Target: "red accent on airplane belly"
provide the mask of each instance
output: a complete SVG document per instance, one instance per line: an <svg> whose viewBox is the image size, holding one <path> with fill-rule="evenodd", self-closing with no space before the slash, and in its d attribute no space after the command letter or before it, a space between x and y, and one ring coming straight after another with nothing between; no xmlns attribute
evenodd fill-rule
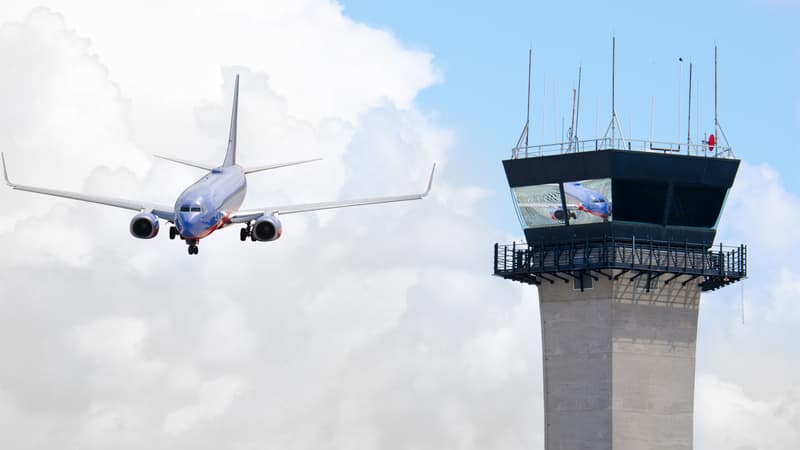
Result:
<svg viewBox="0 0 800 450"><path fill-rule="evenodd" d="M191 238L192 239L200 240L208 236L213 232L218 229L228 225L231 223L229 217L231 213L226 213L218 222L211 226L208 230L201 234L195 237Z"/></svg>

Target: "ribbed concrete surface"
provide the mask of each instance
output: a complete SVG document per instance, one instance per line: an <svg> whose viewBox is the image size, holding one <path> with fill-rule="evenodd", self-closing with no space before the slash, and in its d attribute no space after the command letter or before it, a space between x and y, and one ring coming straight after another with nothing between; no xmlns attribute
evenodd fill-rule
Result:
<svg viewBox="0 0 800 450"><path fill-rule="evenodd" d="M690 450L692 446L692 423L694 388L695 347L700 290L696 281L681 285L687 277L681 277L653 292L644 292L626 274L614 282L602 277L594 283L593 289L582 292L574 290L572 282L543 283L539 288L542 323L545 394L546 450Z"/></svg>

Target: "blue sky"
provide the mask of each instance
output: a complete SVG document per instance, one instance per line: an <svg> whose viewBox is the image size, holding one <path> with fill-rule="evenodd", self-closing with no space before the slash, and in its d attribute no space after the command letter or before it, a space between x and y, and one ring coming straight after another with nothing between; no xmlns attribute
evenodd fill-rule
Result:
<svg viewBox="0 0 800 450"><path fill-rule="evenodd" d="M532 142L552 142L561 136L561 117L569 121L571 110L571 90L576 82L578 64L583 66L582 101L580 135L585 138L602 135L610 119L610 58L612 33L617 35L617 111L626 133L647 140L650 130L651 102L655 101L654 139L672 141L685 139L689 60L694 62L694 80L699 86L700 134L713 131L713 46L718 43L720 54L720 121L738 157L752 164L767 162L777 168L790 191L800 191L800 181L793 174L799 148L796 134L800 128L800 90L796 81L800 66L800 46L796 24L800 11L800 4L787 0L754 0L718 2L647 2L625 1L601 2L503 2L502 7L490 2L437 1L376 2L361 0L343 0L345 15L392 32L408 45L433 53L436 66L442 71L444 82L423 91L417 100L427 111L435 111L441 124L457 130L460 174L486 181L482 184L494 191L492 213L510 219L497 221L511 231L516 224L503 186L505 182L499 161L507 157L521 130L525 118L526 52L531 44L534 52L532 123ZM679 56L684 59L680 118L678 122ZM554 82L557 95L555 109L553 103ZM542 138L542 108L545 134ZM693 135L698 125L693 118Z"/></svg>

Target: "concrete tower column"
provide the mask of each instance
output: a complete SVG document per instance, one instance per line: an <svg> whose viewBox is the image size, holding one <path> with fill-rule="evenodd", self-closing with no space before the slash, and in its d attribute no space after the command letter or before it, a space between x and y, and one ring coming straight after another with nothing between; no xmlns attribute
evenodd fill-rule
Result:
<svg viewBox="0 0 800 450"><path fill-rule="evenodd" d="M647 275L631 281L635 273L625 273L616 280L601 276L582 292L570 281L543 282L539 286L544 367L545 432L546 450L692 450L695 353L699 304L701 289L697 282L682 283L690 276L680 276L668 282L651 283L656 289L646 291ZM612 276L620 274L619 270L608 270Z"/></svg>

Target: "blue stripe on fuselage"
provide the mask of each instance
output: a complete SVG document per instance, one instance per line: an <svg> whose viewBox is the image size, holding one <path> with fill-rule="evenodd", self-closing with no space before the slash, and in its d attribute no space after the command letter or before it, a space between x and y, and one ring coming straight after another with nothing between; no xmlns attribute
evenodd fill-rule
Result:
<svg viewBox="0 0 800 450"><path fill-rule="evenodd" d="M224 225L223 221L227 214L238 210L243 202L246 192L246 179L241 166L235 165L234 166L216 168L187 188L179 197L175 205L175 225L180 235L185 238L198 239L206 236L216 229ZM181 212L182 206L200 207L202 212Z"/></svg>

